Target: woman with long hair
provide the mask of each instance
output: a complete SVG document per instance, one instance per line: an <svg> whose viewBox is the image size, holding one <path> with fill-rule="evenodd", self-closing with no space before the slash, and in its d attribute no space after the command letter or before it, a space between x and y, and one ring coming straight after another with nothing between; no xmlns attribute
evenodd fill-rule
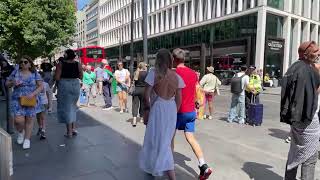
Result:
<svg viewBox="0 0 320 180"><path fill-rule="evenodd" d="M140 122L143 122L144 104L144 92L146 84L145 79L147 75L147 68L145 63L144 62L140 62L142 63L139 63L138 67L135 73L134 74L133 84L135 88L135 89L132 95L132 109L133 119L132 126L135 127L137 123L137 119L138 111L139 111Z"/></svg>
<svg viewBox="0 0 320 180"><path fill-rule="evenodd" d="M175 71L171 70L173 61L171 53L166 49L160 49L157 55L155 65L155 69L151 69L145 80L146 84L145 94L144 98L145 102L144 113L144 122L147 126L142 149L140 156L140 168L144 171L155 176L162 176L164 172L167 174L170 180L175 180L174 162L172 149L171 148L171 142L174 136L177 118L177 111L180 107L181 103L181 90L185 85L179 74L178 76Z"/></svg>
<svg viewBox="0 0 320 180"><path fill-rule="evenodd" d="M74 51L70 49L65 51L65 59L58 64L56 68L55 78L58 82L57 105L57 114L59 122L66 124L66 131L65 137L70 138L77 135L76 127L75 123L77 119L76 116L77 107L77 103L80 93L80 81L83 77L83 72L80 63L76 62L75 59L76 55Z"/></svg>
<svg viewBox="0 0 320 180"><path fill-rule="evenodd" d="M128 112L127 103L127 95L128 87L130 87L130 74L128 70L123 67L123 63L124 62L120 61L118 63L118 70L115 71L115 76L117 83L117 85L116 90L118 95L120 108L120 113L127 112Z"/></svg>
<svg viewBox="0 0 320 180"><path fill-rule="evenodd" d="M39 102L39 98L38 94L43 90L42 78L36 70L32 60L29 56L23 56L19 62L19 69L14 70L8 78L6 85L9 87L13 87L12 99L11 104L11 109L14 116L15 126L18 132L17 141L18 144L23 144L23 149L30 149L30 140L32 132L34 121L35 116L36 118L36 113L40 107L38 103Z"/></svg>

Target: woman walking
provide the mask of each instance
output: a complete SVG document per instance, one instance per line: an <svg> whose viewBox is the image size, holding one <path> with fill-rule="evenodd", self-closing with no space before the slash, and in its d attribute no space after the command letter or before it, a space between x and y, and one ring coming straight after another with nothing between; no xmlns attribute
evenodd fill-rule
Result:
<svg viewBox="0 0 320 180"><path fill-rule="evenodd" d="M67 131L65 137L70 138L77 135L75 123L77 119L76 120L77 103L80 93L80 81L83 77L83 73L81 65L74 60L76 56L74 51L70 49L65 51L65 60L59 63L56 69L55 78L58 82L57 106L57 113L59 122L66 124L66 129Z"/></svg>
<svg viewBox="0 0 320 180"><path fill-rule="evenodd" d="M127 95L128 87L130 87L130 74L128 70L124 68L123 69L123 64L120 60L118 63L118 70L115 71L115 76L117 83L117 85L116 90L118 95L120 108L120 113L127 112L128 112L127 103Z"/></svg>
<svg viewBox="0 0 320 180"><path fill-rule="evenodd" d="M8 87L13 87L12 99L11 104L11 109L14 116L15 126L18 132L17 143L19 144L23 144L23 149L30 149L30 140L34 123L34 119L39 108L39 98L38 94L42 91L43 87L42 80L41 76L38 74L31 58L27 56L23 56L19 63L19 69L14 70L8 79L6 83Z"/></svg>
<svg viewBox="0 0 320 180"><path fill-rule="evenodd" d="M209 114L208 119L212 120L213 110L213 102L214 96L218 95L219 93L219 86L221 85L221 81L212 73L214 73L214 69L211 65L210 67L207 67L207 74L201 79L200 84L200 85L203 89L205 93L205 95L206 103L208 104Z"/></svg>
<svg viewBox="0 0 320 180"><path fill-rule="evenodd" d="M133 83L135 87L135 89L133 93L132 101L133 101L132 105L132 109L133 119L132 126L135 127L137 123L137 118L138 112L139 110L139 117L141 118L140 122L143 122L144 104L144 92L146 84L145 79L147 75L147 69L145 63L141 62L140 64L139 62L138 68L135 73L134 75L134 79Z"/></svg>
<svg viewBox="0 0 320 180"><path fill-rule="evenodd" d="M151 69L145 80L147 84L145 91L145 103L144 122L147 126L142 149L140 156L140 168L144 171L155 176L162 176L164 172L167 174L170 180L175 180L174 161L171 146L171 142L175 132L177 116L177 111L180 107L181 103L181 88L185 87L183 80L175 72L171 70L173 59L169 51L165 49L160 49L156 58L155 69Z"/></svg>

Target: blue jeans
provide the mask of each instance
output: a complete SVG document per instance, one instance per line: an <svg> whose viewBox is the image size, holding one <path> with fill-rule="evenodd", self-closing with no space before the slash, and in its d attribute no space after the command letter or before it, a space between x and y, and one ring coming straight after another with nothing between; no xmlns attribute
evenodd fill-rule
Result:
<svg viewBox="0 0 320 180"><path fill-rule="evenodd" d="M228 121L231 122L235 121L236 120L240 122L238 123L244 123L245 115L245 95L232 94L232 100L229 114Z"/></svg>

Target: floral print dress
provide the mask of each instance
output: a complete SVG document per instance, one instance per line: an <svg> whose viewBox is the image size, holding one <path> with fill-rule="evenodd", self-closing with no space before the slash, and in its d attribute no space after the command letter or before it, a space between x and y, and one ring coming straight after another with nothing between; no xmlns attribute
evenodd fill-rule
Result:
<svg viewBox="0 0 320 180"><path fill-rule="evenodd" d="M39 96L36 96L37 100L37 105L34 107L24 107L20 105L20 97L23 96L27 96L34 92L37 88L37 84L36 83L37 81L41 81L42 79L38 72L32 72L30 76L26 77L23 77L20 72L20 70L16 70L12 72L12 73L8 78L8 80L12 80L16 81L17 80L21 82L21 85L18 86L13 88L11 107L11 112L14 116L18 116L35 117L40 108L39 100Z"/></svg>

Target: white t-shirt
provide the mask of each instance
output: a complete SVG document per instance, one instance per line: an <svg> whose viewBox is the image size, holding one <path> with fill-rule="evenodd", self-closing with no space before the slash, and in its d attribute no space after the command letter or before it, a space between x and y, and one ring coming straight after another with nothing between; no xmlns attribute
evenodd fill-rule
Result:
<svg viewBox="0 0 320 180"><path fill-rule="evenodd" d="M117 70L115 71L115 75L119 80L120 81L123 83L127 82L126 81L126 77L130 75L128 70L127 69L123 69L121 70Z"/></svg>
<svg viewBox="0 0 320 180"><path fill-rule="evenodd" d="M47 92L48 94L50 90L49 84L45 82L43 82L43 90L39 93L40 103L41 105L45 105L48 104Z"/></svg>
<svg viewBox="0 0 320 180"><path fill-rule="evenodd" d="M241 95L245 95L245 90L247 86L249 83L249 77L250 76L246 75L242 78L242 84L241 82L243 91L242 90ZM244 75L246 73L242 72L240 72L234 75L237 77L240 77Z"/></svg>

